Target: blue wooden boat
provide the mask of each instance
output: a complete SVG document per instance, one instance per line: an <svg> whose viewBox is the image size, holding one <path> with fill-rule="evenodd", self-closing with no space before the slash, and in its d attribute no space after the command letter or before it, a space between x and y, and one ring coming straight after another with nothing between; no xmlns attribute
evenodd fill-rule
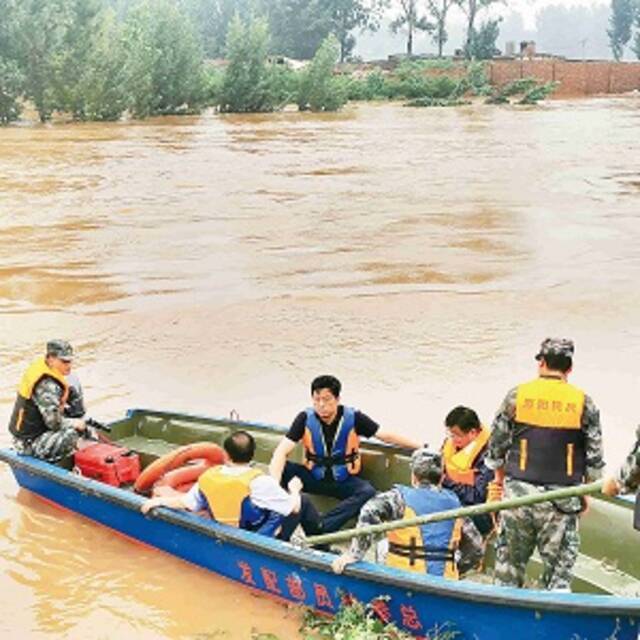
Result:
<svg viewBox="0 0 640 640"><path fill-rule="evenodd" d="M0 459L10 465L19 485L48 500L142 542L175 555L264 594L333 614L346 596L373 603L380 613L417 637L429 637L442 628L457 632L460 640L492 640L514 635L521 640L638 640L640 624L640 569L630 503L623 500L597 500L582 524L583 544L573 593L559 594L530 589L520 590L469 581L449 581L442 578L418 575L366 562L355 564L338 577L331 569L332 554L300 547L220 524L193 514L161 508L146 517L139 511L144 498L127 489L117 488L71 473L71 462L54 465L5 449L0 451ZM179 445L200 441L221 442L232 430L240 428L250 431L257 441L256 459L260 463L268 462L271 452L285 430L277 426L146 410L130 410L124 419L111 424L110 439L140 453L143 466ZM381 489L408 480L407 452L377 443L365 443L362 461L368 477ZM615 529L616 544L608 544Z"/></svg>

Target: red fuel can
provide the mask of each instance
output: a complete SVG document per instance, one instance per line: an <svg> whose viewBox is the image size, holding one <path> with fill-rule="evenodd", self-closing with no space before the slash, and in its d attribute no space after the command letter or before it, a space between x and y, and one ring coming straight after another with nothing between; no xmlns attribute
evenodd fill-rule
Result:
<svg viewBox="0 0 640 640"><path fill-rule="evenodd" d="M116 487L135 482L140 473L140 462L138 454L126 448L106 443L95 443L75 452L75 465L83 476L89 477Z"/></svg>

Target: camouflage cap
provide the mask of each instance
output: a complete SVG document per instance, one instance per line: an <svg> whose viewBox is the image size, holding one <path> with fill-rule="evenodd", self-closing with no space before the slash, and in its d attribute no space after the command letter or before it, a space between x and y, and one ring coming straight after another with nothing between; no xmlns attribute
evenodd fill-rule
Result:
<svg viewBox="0 0 640 640"><path fill-rule="evenodd" d="M572 358L575 350L574 343L572 340L564 338L547 338L542 341L538 354L534 357L538 360L547 355L559 355Z"/></svg>
<svg viewBox="0 0 640 640"><path fill-rule="evenodd" d="M426 481L432 483L437 482L442 473L442 459L440 454L423 447L413 452L410 463L411 470L418 481Z"/></svg>
<svg viewBox="0 0 640 640"><path fill-rule="evenodd" d="M73 361L73 349L70 343L67 341L59 339L54 339L47 342L46 349L46 355L54 356L65 361Z"/></svg>

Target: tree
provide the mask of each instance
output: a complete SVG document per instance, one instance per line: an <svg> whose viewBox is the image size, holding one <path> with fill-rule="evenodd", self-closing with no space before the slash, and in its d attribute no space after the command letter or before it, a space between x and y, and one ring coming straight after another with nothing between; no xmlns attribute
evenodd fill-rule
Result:
<svg viewBox="0 0 640 640"><path fill-rule="evenodd" d="M231 22L227 36L227 56L229 64L226 70L220 97L220 110L226 112L264 112L273 110L272 96L270 91L269 72L267 65L267 56L269 40L269 30L267 22L263 19L255 19L245 24L237 14Z"/></svg>
<svg viewBox="0 0 640 640"><path fill-rule="evenodd" d="M413 42L414 34L417 30L430 31L433 29L433 25L428 22L426 18L418 15L418 0L398 0L400 7L400 14L392 22L390 26L392 31L396 33L404 28L407 33L407 46L406 50L409 57L413 54Z"/></svg>
<svg viewBox="0 0 640 640"><path fill-rule="evenodd" d="M0 125L4 125L18 118L21 110L18 100L22 92L24 79L18 63L16 22L17 14L16 0L0 0L0 14L3 18L0 22Z"/></svg>
<svg viewBox="0 0 640 640"><path fill-rule="evenodd" d="M82 118L90 120L118 120L127 107L125 63L122 39L122 28L113 11L102 13L101 19L92 38L92 47L88 60L87 69L82 78L81 91L83 99L83 111Z"/></svg>
<svg viewBox="0 0 640 640"><path fill-rule="evenodd" d="M636 14L635 18L635 22L636 30L633 49L638 59L640 59L640 5L638 5Z"/></svg>
<svg viewBox="0 0 640 640"><path fill-rule="evenodd" d="M427 7L428 13L434 20L434 25L432 37L433 41L438 47L438 57L442 58L444 45L448 39L448 34L446 28L446 22L448 11L455 0L427 0Z"/></svg>
<svg viewBox="0 0 640 640"><path fill-rule="evenodd" d="M171 0L145 0L129 12L125 22L123 37L123 50L126 62L125 67L126 87L129 98L129 108L135 117L144 117L155 114L170 114L192 112L198 109L203 99L203 55L200 43L190 20L182 14Z"/></svg>
<svg viewBox="0 0 640 640"><path fill-rule="evenodd" d="M54 103L57 110L69 112L76 119L85 119L85 99L84 92L88 84L86 79L91 73L92 56L95 44L94 39L103 16L103 6L101 0L66 0L67 18L68 18L58 47L51 57L51 75L49 79L51 83Z"/></svg>
<svg viewBox="0 0 640 640"><path fill-rule="evenodd" d="M347 99L347 87L345 82L334 76L333 71L339 55L339 43L334 35L330 35L322 43L311 62L303 74L299 87L297 102L300 110L325 111L336 111L344 105Z"/></svg>
<svg viewBox="0 0 640 640"><path fill-rule="evenodd" d="M189 16L200 36L205 55L214 58L223 57L225 53L227 32L233 17L237 14L244 20L248 20L254 12L261 13L261 3L257 0L178 0L178 4L183 13Z"/></svg>
<svg viewBox="0 0 640 640"><path fill-rule="evenodd" d="M500 53L496 46L497 39L499 35L499 25L501 18L484 21L478 31L474 29L469 44L470 49L466 54L467 58L480 60L488 60Z"/></svg>
<svg viewBox="0 0 640 640"><path fill-rule="evenodd" d="M454 0L466 15L466 39L463 47L466 57L471 57L472 47L472 41L477 33L475 29L475 25L476 19L479 13L493 4L503 0Z"/></svg>
<svg viewBox="0 0 640 640"><path fill-rule="evenodd" d="M269 0L264 6L271 33L271 52L299 59L311 59L323 41L331 31L332 25L331 17L326 0Z"/></svg>
<svg viewBox="0 0 640 640"><path fill-rule="evenodd" d="M380 21L385 4L385 0L326 0L325 5L330 17L330 29L337 39L340 47L340 61L344 62L351 53L355 45L356 39L352 32L357 29L375 31L379 28Z"/></svg>
<svg viewBox="0 0 640 640"><path fill-rule="evenodd" d="M620 60L623 54L624 46L631 40L633 22L636 9L636 4L635 0L611 0L611 14L609 20L610 27L607 31L611 50L615 59Z"/></svg>
<svg viewBox="0 0 640 640"><path fill-rule="evenodd" d="M32 101L42 122L46 121L57 107L55 82L56 70L56 61L63 53L68 26L72 21L69 2L65 0L23 0L16 4L16 13L18 41L17 42L19 65L24 74L24 92L26 97Z"/></svg>

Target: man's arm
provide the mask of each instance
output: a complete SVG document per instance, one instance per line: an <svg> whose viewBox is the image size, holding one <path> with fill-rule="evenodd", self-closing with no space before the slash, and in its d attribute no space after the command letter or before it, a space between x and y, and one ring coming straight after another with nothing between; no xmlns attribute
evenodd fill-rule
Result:
<svg viewBox="0 0 640 640"><path fill-rule="evenodd" d="M391 490L377 495L372 498L362 507L356 527L358 528L402 518L405 508L405 503L399 490L391 488ZM373 535L353 537L349 550L334 560L332 566L335 573L342 573L346 566L362 559L373 543Z"/></svg>
<svg viewBox="0 0 640 640"><path fill-rule="evenodd" d="M181 510L188 510L185 500L186 493L185 495L173 496L160 496L148 499L142 504L140 509L143 514L147 514L150 510L161 506Z"/></svg>
<svg viewBox="0 0 640 640"><path fill-rule="evenodd" d="M400 447L413 450L420 448L421 445L412 439L390 431L378 430L375 434L376 438L386 443Z"/></svg>
<svg viewBox="0 0 640 640"><path fill-rule="evenodd" d="M636 432L636 441L634 447L625 460L615 477L611 477L607 478L603 487L602 492L610 496L614 496L621 492L631 492L637 490L640 485L640 426L638 426Z"/></svg>
<svg viewBox="0 0 640 640"><path fill-rule="evenodd" d="M453 482L452 480L445 476L442 486L453 491L459 497L462 504L467 505L481 504L485 502L487 498L487 488L489 483L494 480L494 471L486 466L485 461L486 454L484 453L478 457L474 466L474 485L467 485Z"/></svg>
<svg viewBox="0 0 640 640"><path fill-rule="evenodd" d="M61 402L63 393L60 385L50 378L44 378L35 387L33 393L33 400L41 414L45 424L50 431L58 431L64 428L74 428L79 431L85 431L85 422L81 419L64 417Z"/></svg>
<svg viewBox="0 0 640 640"><path fill-rule="evenodd" d="M285 464L288 456L293 450L297 443L284 436L276 448L272 456L269 466L269 474L279 483L280 483Z"/></svg>
<svg viewBox="0 0 640 640"><path fill-rule="evenodd" d="M587 480L592 481L602 478L603 468L605 466L601 424L599 411L592 400L589 396L585 396L585 400L581 423L585 444L585 473Z"/></svg>
<svg viewBox="0 0 640 640"><path fill-rule="evenodd" d="M494 471L503 470L506 462L506 457L513 441L513 422L515 415L517 388L513 388L507 395L503 401L494 419L492 426L491 433L487 447L487 454L485 458L485 465ZM496 482L502 474L496 472Z"/></svg>

